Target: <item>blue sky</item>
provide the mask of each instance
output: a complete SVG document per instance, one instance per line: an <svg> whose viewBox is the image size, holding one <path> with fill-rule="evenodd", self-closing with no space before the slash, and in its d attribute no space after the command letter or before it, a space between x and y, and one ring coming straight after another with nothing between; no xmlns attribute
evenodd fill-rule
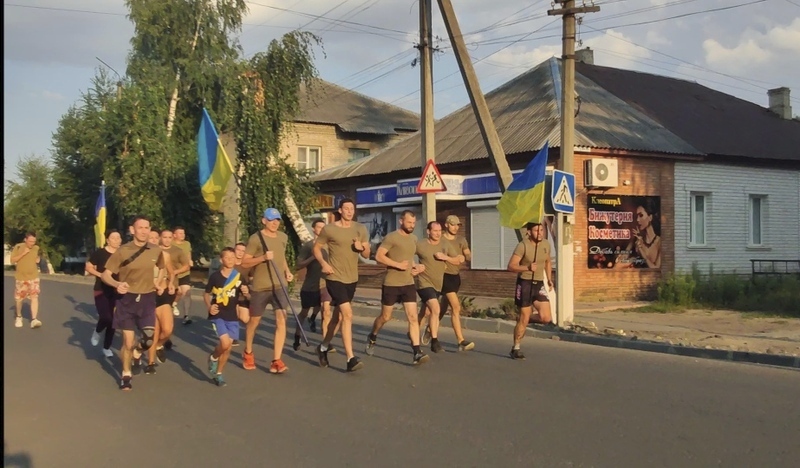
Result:
<svg viewBox="0 0 800 468"><path fill-rule="evenodd" d="M584 16L579 38L595 51L595 64L642 71L694 81L766 107L767 89L782 86L791 87L794 114L800 114L800 0L597 0L602 11ZM15 169L20 158L33 155L49 156L52 134L69 106L79 101L100 64L96 56L123 73L133 27L126 17L124 0L6 0L4 4L4 118L4 180L16 180ZM247 2L250 9L240 39L246 56L263 49L269 41L293 28L303 27L323 37L325 56L317 54L322 78L368 95L419 112L419 68L412 68L418 31L418 3L414 0L260 0ZM485 93L548 58L560 54L560 21L546 15L550 0L452 0L466 38L475 65ZM434 34L440 37L434 63L435 114L438 119L469 103L438 10L434 5Z"/></svg>

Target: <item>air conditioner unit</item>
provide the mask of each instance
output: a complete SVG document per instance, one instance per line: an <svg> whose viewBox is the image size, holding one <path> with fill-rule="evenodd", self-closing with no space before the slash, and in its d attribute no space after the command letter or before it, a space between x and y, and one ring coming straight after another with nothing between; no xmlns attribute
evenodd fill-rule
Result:
<svg viewBox="0 0 800 468"><path fill-rule="evenodd" d="M618 161L615 159L602 159L594 158L586 161L584 175L585 173L585 185L588 187L618 187Z"/></svg>

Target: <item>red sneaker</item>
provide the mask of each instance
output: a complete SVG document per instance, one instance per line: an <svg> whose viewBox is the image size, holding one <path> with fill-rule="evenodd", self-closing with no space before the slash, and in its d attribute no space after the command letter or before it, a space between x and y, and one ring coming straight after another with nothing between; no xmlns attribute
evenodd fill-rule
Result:
<svg viewBox="0 0 800 468"><path fill-rule="evenodd" d="M270 367L270 372L274 374L280 374L285 372L289 369L288 368L282 360L278 359L279 360L273 360Z"/></svg>
<svg viewBox="0 0 800 468"><path fill-rule="evenodd" d="M256 368L254 357L254 355L251 351L251 353L244 352L243 355L243 368L247 370L255 370Z"/></svg>

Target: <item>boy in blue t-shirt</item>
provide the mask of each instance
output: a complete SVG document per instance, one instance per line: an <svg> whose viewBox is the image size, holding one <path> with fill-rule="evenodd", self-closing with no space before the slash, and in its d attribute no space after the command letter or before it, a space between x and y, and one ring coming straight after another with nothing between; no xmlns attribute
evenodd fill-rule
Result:
<svg viewBox="0 0 800 468"><path fill-rule="evenodd" d="M246 284L246 280L235 267L236 259L233 248L227 247L220 252L221 268L210 276L205 289L204 300L209 312L208 318L211 322L219 338L219 343L208 359L208 370L217 386L226 386L223 376L223 370L229 357L233 341L239 338L239 319L237 313L237 303L249 298L249 290Z"/></svg>

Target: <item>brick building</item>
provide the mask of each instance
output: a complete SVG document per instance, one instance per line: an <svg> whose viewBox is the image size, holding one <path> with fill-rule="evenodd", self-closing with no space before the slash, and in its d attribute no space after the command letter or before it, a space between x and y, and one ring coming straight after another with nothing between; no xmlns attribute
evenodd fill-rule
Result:
<svg viewBox="0 0 800 468"><path fill-rule="evenodd" d="M317 80L310 87L301 87L301 109L284 139L284 153L300 168L315 171L324 170L372 155L415 132L419 129L419 116L413 112L386 103L322 80Z"/></svg>
<svg viewBox="0 0 800 468"><path fill-rule="evenodd" d="M577 103L575 161L576 188L574 236L575 300L649 298L665 274L697 267L704 270L749 272L751 258L800 259L800 122L791 118L787 89L772 90L768 109L688 81L593 65L590 54L582 52L585 62L576 64ZM463 222L462 232L472 245L473 259L462 270L464 293L511 297L514 275L504 270L517 241L513 231L500 226L496 205L501 195L471 109L468 105L435 123L436 161L448 191L437 194L438 220L455 213ZM335 197L352 196L358 203L358 220L368 225L374 245L396 226L397 213L407 208L418 212L417 235L423 235L421 199L414 189L421 173L420 135L414 135L369 158L319 173L315 177L323 192ZM550 145L548 167L553 168L559 159L561 80L559 60L552 58L485 95L511 169L520 172L547 141ZM384 271L378 265L361 265L363 284L379 285Z"/></svg>

